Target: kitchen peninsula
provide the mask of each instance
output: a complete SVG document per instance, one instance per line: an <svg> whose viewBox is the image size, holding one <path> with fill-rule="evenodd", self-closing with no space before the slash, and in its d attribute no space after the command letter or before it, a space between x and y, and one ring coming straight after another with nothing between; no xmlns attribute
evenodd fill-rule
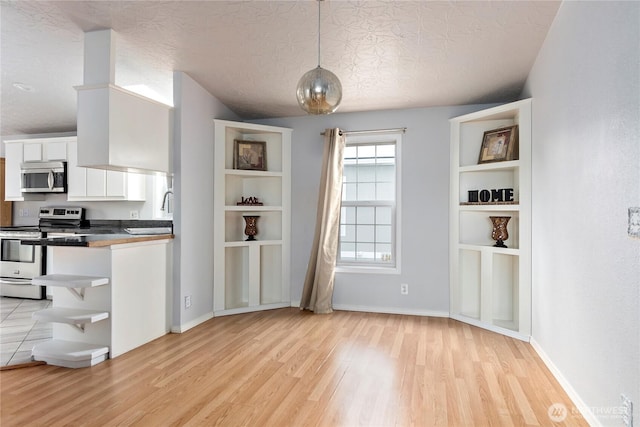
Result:
<svg viewBox="0 0 640 427"><path fill-rule="evenodd" d="M171 317L172 239L171 228L129 228L129 234L122 229L109 229L106 234L92 234L100 229L92 223L91 230L82 230L82 234L21 241L27 245L40 245L47 248L47 274L33 281L38 284L48 286L53 299L52 308L36 313L35 317L41 320L53 322L53 340L35 346L32 353L34 360L43 360L50 364L69 367L80 367L91 366L107 358L114 358L168 333L170 329Z"/></svg>

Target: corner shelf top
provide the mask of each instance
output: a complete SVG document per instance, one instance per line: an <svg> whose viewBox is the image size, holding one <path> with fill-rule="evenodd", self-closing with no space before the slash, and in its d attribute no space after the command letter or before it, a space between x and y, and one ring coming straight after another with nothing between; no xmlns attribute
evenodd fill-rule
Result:
<svg viewBox="0 0 640 427"><path fill-rule="evenodd" d="M251 170L229 169L225 169L225 174L227 175L243 177L282 177L283 173L280 171L257 171Z"/></svg>
<svg viewBox="0 0 640 427"><path fill-rule="evenodd" d="M471 172L493 171L514 170L520 167L520 160L513 160L511 161L507 161L497 162L478 164L472 165L460 166L458 170L460 173Z"/></svg>
<svg viewBox="0 0 640 427"><path fill-rule="evenodd" d="M450 119L450 122L456 122L460 123L478 121L512 119L519 115L520 109L531 104L531 98L518 101L471 113Z"/></svg>
<svg viewBox="0 0 640 427"><path fill-rule="evenodd" d="M242 212L246 211L247 212L275 211L281 211L283 210L282 206L276 206L258 205L254 206L248 205L225 205L225 211Z"/></svg>
<svg viewBox="0 0 640 427"><path fill-rule="evenodd" d="M280 240L262 240L246 241L231 241L225 242L225 247L244 247L255 246L276 245L282 245L284 241Z"/></svg>
<svg viewBox="0 0 640 427"><path fill-rule="evenodd" d="M275 126L233 121L218 119L214 119L214 123L221 126L226 128L230 128L242 133L249 134L253 133L257 134L274 133L272 134L290 133L294 130L290 128L280 127Z"/></svg>
<svg viewBox="0 0 640 427"><path fill-rule="evenodd" d="M457 245L459 249L467 250L480 251L487 251L491 253L518 256L521 254L519 248L506 248L496 247L488 245L471 244L465 243L461 243Z"/></svg>
<svg viewBox="0 0 640 427"><path fill-rule="evenodd" d="M517 204L462 204L462 202L459 206L459 211L489 211L512 212L516 212L520 211L520 205L516 203Z"/></svg>

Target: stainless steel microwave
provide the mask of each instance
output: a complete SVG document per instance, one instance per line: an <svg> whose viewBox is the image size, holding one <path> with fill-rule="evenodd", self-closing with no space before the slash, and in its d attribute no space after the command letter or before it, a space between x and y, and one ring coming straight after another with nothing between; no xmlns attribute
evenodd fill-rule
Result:
<svg viewBox="0 0 640 427"><path fill-rule="evenodd" d="M21 164L21 191L27 193L67 193L67 166L66 162L56 161L50 162L27 162Z"/></svg>

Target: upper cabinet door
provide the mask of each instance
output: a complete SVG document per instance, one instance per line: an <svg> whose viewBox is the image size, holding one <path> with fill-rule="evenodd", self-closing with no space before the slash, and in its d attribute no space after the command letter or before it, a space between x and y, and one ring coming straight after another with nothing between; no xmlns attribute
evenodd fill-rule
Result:
<svg viewBox="0 0 640 427"><path fill-rule="evenodd" d="M42 143L24 143L23 148L23 162L39 161L43 161L43 156Z"/></svg>

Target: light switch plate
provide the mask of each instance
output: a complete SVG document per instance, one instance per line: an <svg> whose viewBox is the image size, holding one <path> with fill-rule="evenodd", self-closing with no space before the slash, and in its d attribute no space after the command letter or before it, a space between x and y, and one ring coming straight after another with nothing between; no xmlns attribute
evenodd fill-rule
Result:
<svg viewBox="0 0 640 427"><path fill-rule="evenodd" d="M633 237L640 238L640 207L630 207L628 215L629 215L628 224L628 232L629 236Z"/></svg>

